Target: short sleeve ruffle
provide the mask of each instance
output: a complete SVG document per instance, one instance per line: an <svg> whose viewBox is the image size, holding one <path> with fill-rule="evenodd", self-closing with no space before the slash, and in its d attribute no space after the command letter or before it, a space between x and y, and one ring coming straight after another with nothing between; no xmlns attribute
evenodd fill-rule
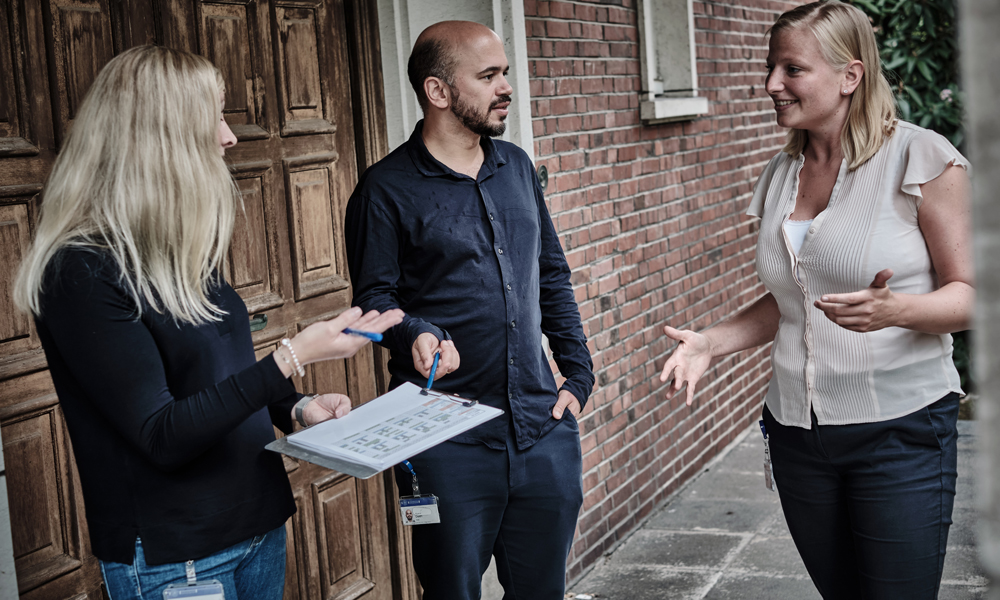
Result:
<svg viewBox="0 0 1000 600"><path fill-rule="evenodd" d="M907 162L901 186L901 190L905 193L918 198L916 203L918 208L922 200L922 195L919 186L938 177L952 164L958 165L970 171L970 163L946 138L935 132L928 130L923 130L916 134L909 143Z"/></svg>
<svg viewBox="0 0 1000 600"><path fill-rule="evenodd" d="M761 173L755 185L752 199L746 213L748 216L752 216L760 218L763 216L764 206L771 181L779 160L785 153L780 151L776 156L772 158Z"/></svg>

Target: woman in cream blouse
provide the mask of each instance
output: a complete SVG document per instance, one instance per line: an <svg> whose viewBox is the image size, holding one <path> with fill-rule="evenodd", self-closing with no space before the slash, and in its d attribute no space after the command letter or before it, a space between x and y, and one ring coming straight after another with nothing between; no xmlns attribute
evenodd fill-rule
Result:
<svg viewBox="0 0 1000 600"><path fill-rule="evenodd" d="M661 381L672 379L670 396L686 387L690 405L698 381L715 357L772 342L772 375L763 410L775 478L789 529L811 577L824 598L935 598L939 587L955 492L959 378L952 361L951 333L968 328L974 297L970 244L967 161L943 136L896 119L893 97L883 74L871 25L863 13L850 5L833 1L808 4L782 14L770 30L766 90L774 102L778 125L790 128L787 145L760 174L748 214L761 218L757 249L757 270L769 293L735 317L701 333L665 328L666 335L680 343L663 367Z"/></svg>

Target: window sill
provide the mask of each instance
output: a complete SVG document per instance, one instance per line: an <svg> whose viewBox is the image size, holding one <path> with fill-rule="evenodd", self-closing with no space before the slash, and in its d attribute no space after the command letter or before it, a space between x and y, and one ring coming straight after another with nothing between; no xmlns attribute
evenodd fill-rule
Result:
<svg viewBox="0 0 1000 600"><path fill-rule="evenodd" d="M654 100L643 100L640 104L640 115L643 122L647 124L655 124L675 121L692 120L709 112L708 102L707 98L695 96L684 98L658 98Z"/></svg>

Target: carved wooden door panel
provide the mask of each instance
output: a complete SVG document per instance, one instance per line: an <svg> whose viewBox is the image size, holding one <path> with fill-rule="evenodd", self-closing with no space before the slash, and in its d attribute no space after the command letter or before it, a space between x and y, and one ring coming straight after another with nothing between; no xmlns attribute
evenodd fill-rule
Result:
<svg viewBox="0 0 1000 600"><path fill-rule="evenodd" d="M38 213L40 191L62 139L96 73L113 55L136 44L157 43L205 54L221 69L227 87L225 116L240 142L226 154L246 204L232 241L230 280L264 327L253 334L259 357L271 352L279 340L320 319L330 318L351 305L343 241L343 211L358 174L356 123L368 128L352 97L352 73L359 73L348 41L359 36L349 30L343 0L0 0L0 258L0 412L18 582L21 598L102 598L99 568L89 550L88 535L69 439L31 320L17 312L11 301L12 278L31 238ZM309 464L285 459L299 511L288 523L288 556L285 598L392 599L390 530L384 477L360 481ZM297 387L304 392L346 392L357 405L377 395L371 347L349 360L311 365Z"/></svg>

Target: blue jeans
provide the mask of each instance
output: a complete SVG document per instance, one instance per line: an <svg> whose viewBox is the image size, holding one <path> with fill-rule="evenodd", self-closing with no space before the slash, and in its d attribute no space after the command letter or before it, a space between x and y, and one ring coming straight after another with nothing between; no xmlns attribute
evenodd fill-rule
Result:
<svg viewBox="0 0 1000 600"><path fill-rule="evenodd" d="M285 526L281 526L265 534L256 536L204 558L193 560L198 581L217 579L223 586L226 600L280 600L283 594L285 570L286 538ZM146 565L141 540L136 538L134 562L130 564L100 561L102 573L111 600L162 600L163 591L169 584L186 582L185 562L156 565Z"/></svg>
<svg viewBox="0 0 1000 600"><path fill-rule="evenodd" d="M941 579L957 479L957 431L958 395L952 393L931 405L903 417L881 422L846 425L818 425L813 415L812 430L779 425L765 406L763 416L769 437L774 472L782 507L792 538L815 585L825 599L935 600Z"/></svg>
<svg viewBox="0 0 1000 600"><path fill-rule="evenodd" d="M532 446L518 451L511 432L507 435L506 449L496 450L481 444L443 443L411 458L422 492L438 495L441 524L412 526L412 550L414 567L423 588L423 600L477 600L481 593L481 577L489 565L491 555L496 557L498 579L505 591L504 600L561 600L564 595L566 565L582 500L581 452L578 423L567 409L561 422ZM401 495L410 495L412 477L399 466L394 470Z"/></svg>

